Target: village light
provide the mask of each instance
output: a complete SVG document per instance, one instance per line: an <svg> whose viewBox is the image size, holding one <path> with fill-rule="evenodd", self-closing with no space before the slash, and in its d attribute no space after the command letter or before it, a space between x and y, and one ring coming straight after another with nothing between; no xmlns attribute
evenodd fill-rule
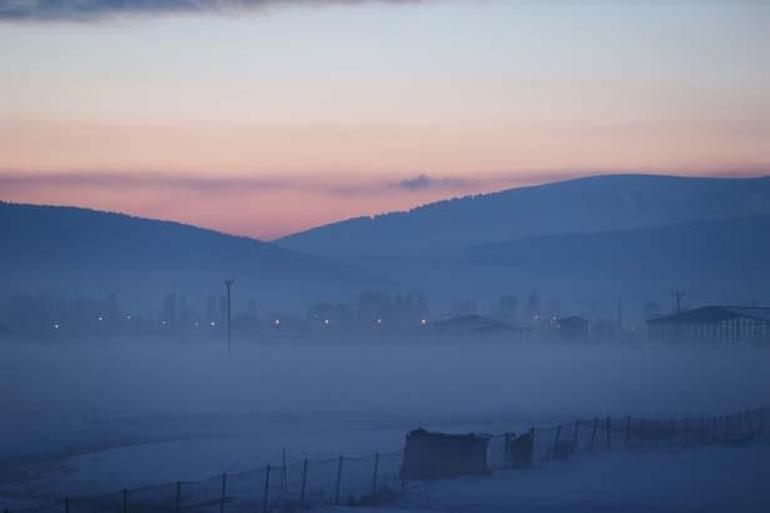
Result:
<svg viewBox="0 0 770 513"><path fill-rule="evenodd" d="M427 319L423 318L423 320L422 318L420 322L422 326L427 324Z"/></svg>
<svg viewBox="0 0 770 513"><path fill-rule="evenodd" d="M60 324L57 322L56 321L53 325L54 329L58 329L60 328Z"/></svg>
<svg viewBox="0 0 770 513"><path fill-rule="evenodd" d="M98 315L98 321L101 322L105 319L104 318L101 314L99 317Z"/></svg>
<svg viewBox="0 0 770 513"><path fill-rule="evenodd" d="M210 324L210 326L214 327L216 326L216 322L215 321L211 321Z"/></svg>
<svg viewBox="0 0 770 513"><path fill-rule="evenodd" d="M382 324L383 322L382 318L377 318L376 320L377 324Z"/></svg>
<svg viewBox="0 0 770 513"><path fill-rule="evenodd" d="M281 322L280 319L275 319L274 322L275 325L278 326L279 326Z"/></svg>
<svg viewBox="0 0 770 513"><path fill-rule="evenodd" d="M330 320L329 319L325 319L324 322L325 325L329 325L330 324Z"/></svg>

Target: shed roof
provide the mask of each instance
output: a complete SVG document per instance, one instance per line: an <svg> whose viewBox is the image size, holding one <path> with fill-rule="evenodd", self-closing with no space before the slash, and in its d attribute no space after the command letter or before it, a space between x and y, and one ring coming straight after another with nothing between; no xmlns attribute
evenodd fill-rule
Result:
<svg viewBox="0 0 770 513"><path fill-rule="evenodd" d="M713 305L694 309L671 315L659 317L648 321L651 324L689 322L719 322L725 320L730 320L741 317L766 322L770 322L770 307L719 306Z"/></svg>

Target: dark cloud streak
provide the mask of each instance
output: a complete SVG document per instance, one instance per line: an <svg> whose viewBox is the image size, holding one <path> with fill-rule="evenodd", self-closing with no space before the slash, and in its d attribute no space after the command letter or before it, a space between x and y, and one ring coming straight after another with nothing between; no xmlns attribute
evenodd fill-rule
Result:
<svg viewBox="0 0 770 513"><path fill-rule="evenodd" d="M247 176L195 176L180 174L144 172L89 172L43 173L8 171L0 171L0 186L3 190L41 188L59 188L135 189L180 190L207 192L243 192L248 193L278 191L293 191L332 195L363 195L384 194L400 191L408 193L427 191L464 192L484 184L486 180L474 180L465 178L445 177L434 178L424 174L394 182L376 179L356 181L344 176L324 179L299 176L284 177L278 176L251 177Z"/></svg>
<svg viewBox="0 0 770 513"><path fill-rule="evenodd" d="M372 2L391 3L395 4L416 2L420 0L0 0L0 21L11 22L51 22L62 21L87 22L103 20L121 16L153 16L169 14L180 14L210 12L233 12L262 9L280 6L299 5L313 6L339 4L358 4Z"/></svg>

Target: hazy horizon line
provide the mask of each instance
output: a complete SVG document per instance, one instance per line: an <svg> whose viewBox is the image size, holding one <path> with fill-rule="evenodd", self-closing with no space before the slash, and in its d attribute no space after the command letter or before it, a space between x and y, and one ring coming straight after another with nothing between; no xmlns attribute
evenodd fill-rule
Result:
<svg viewBox="0 0 770 513"><path fill-rule="evenodd" d="M205 223L185 221L178 216L155 215L134 210L90 206L87 201L61 201L14 199L13 195L2 194L1 203L50 207L68 207L153 220L183 224L234 236L269 242L355 219L407 212L433 204L454 199L500 193L505 191L601 177L624 176L639 176L702 179L756 179L770 176L770 165L764 166L726 166L704 169L696 173L686 173L681 170L593 170L577 171L558 170L511 173L491 173L477 177L466 177L420 174L398 179L384 179L353 184L336 184L332 181L317 180L300 182L296 178L232 176L228 177L190 176L177 173L145 172L141 173L117 172L95 173L91 172L35 173L6 170L0 170L0 185L20 188L54 187L73 188L82 187L97 188L155 188L163 191L185 189L197 192L230 192L235 191L268 192L277 190L308 191L329 195L362 196L390 193L400 190L404 195L426 191L442 193L438 198L422 202L418 201L406 208L386 209L367 214L344 215L330 221L266 236L257 236L237 230L222 229Z"/></svg>

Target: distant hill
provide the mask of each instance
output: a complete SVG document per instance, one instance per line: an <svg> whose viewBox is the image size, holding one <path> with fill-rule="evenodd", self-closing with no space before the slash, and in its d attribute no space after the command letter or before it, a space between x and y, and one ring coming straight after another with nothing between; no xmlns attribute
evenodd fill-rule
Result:
<svg viewBox="0 0 770 513"><path fill-rule="evenodd" d="M465 261L469 267L494 269L496 273L535 276L542 282L562 288L570 285L577 289L589 290L594 286L614 286L617 295L625 290L652 293L672 287L684 288L717 301L719 297L737 299L770 299L770 216L755 217L685 223L642 229L585 234L566 234L487 244L473 247L467 251Z"/></svg>
<svg viewBox="0 0 770 513"><path fill-rule="evenodd" d="M377 256L442 255L455 254L472 245L558 234L628 230L695 221L770 215L770 177L745 179L699 178L640 175L619 175L585 178L437 202L408 211L354 219L328 225L285 237L276 241L282 247L315 254L346 258Z"/></svg>
<svg viewBox="0 0 770 513"><path fill-rule="evenodd" d="M237 279L236 298L257 298L262 305L278 307L286 303L333 296L346 288L351 276L350 270L324 259L300 254L259 240L232 236L183 224L138 218L125 215L77 208L0 203L0 288L4 293L50 291L68 294L114 292L135 302L151 301L153 309L168 291L201 296L221 293L223 279L231 277Z"/></svg>

